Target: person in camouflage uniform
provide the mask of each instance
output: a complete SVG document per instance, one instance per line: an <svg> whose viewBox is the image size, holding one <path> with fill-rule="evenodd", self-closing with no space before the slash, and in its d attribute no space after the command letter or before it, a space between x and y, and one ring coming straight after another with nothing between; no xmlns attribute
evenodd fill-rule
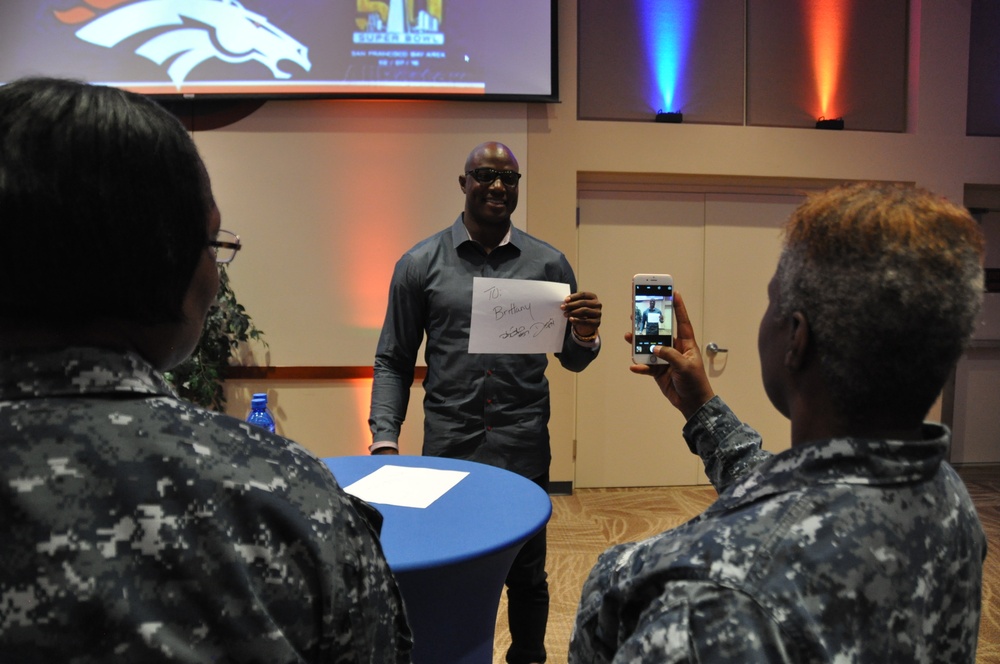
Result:
<svg viewBox="0 0 1000 664"><path fill-rule="evenodd" d="M398 589L385 561L373 523L339 486L322 461L292 441L180 400L160 374L191 354L218 288L219 216L203 164L183 125L154 102L126 91L38 77L0 86L0 274L7 285L0 298L0 662L267 662L409 662L411 639Z"/></svg>
<svg viewBox="0 0 1000 664"><path fill-rule="evenodd" d="M682 297L676 293L677 335L674 348L658 347L654 352L669 365L633 367L635 373L652 375L669 401L688 419L682 433L692 453L699 454L720 497L704 513L684 525L641 542L615 546L601 556L584 585L570 648L570 662L966 662L975 661L986 538L966 489L948 462L949 432L943 425L922 422L971 337L981 304L984 239L968 212L917 188L862 183L840 187L813 196L792 215L757 340L766 392L777 409L791 419L792 448L775 456L762 450L758 433L740 421L711 389Z"/></svg>

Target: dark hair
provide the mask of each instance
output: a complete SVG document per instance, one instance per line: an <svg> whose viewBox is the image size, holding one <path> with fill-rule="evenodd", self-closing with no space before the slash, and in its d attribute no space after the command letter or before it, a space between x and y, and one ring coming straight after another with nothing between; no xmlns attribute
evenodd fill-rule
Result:
<svg viewBox="0 0 1000 664"><path fill-rule="evenodd" d="M839 414L857 421L888 412L915 418L925 417L969 341L982 305L984 238L979 227L968 211L918 187L869 183L840 186L812 196L792 216L785 230L785 246L777 271L783 315L801 310L809 321L824 376Z"/></svg>
<svg viewBox="0 0 1000 664"><path fill-rule="evenodd" d="M50 78L25 78L0 87L0 284L0 317L75 320L110 317L148 324L181 321L183 299L208 238L207 221L213 205L208 178L194 143L178 120L163 108L145 97L118 89Z"/></svg>

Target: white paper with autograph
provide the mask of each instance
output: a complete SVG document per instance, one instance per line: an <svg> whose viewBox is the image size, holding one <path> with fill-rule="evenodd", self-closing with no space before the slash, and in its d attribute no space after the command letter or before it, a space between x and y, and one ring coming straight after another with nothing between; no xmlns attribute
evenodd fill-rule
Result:
<svg viewBox="0 0 1000 664"><path fill-rule="evenodd" d="M494 353L513 354L552 353L561 351L567 322L560 307L569 294L569 284L543 281L475 277L473 281L473 297L469 349L469 353Z"/></svg>

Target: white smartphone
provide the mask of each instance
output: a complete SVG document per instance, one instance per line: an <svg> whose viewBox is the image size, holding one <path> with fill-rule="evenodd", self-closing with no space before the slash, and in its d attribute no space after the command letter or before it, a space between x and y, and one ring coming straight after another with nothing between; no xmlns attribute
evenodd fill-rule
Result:
<svg viewBox="0 0 1000 664"><path fill-rule="evenodd" d="M651 353L651 348L656 345L672 345L673 331L673 280L670 274L636 274L632 281L633 319L633 330L634 336L632 357L635 364L655 364L661 361Z"/></svg>

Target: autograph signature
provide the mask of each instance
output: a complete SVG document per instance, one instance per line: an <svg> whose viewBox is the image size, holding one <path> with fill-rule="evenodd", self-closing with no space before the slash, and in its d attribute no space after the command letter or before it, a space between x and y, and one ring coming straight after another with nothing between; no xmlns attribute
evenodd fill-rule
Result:
<svg viewBox="0 0 1000 664"><path fill-rule="evenodd" d="M519 338L527 336L536 337L544 331L555 325L555 320L551 317L548 321L542 322L535 322L528 326L520 325L512 326L508 329L503 331L499 334L499 339Z"/></svg>

